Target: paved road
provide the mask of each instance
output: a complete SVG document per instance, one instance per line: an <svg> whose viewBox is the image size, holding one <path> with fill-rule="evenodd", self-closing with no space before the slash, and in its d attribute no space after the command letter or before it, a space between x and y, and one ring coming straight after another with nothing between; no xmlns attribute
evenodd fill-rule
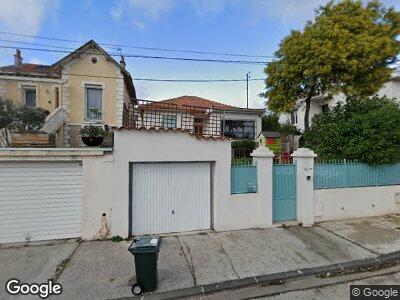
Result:
<svg viewBox="0 0 400 300"><path fill-rule="evenodd" d="M400 215L321 223L309 228L293 227L244 230L225 232L212 232L164 237L159 259L159 270L158 274L159 284L158 292L180 289L252 276L319 266L372 257L400 249ZM2 284L9 278L18 278L28 282L45 282L47 278L55 277L58 264L64 264L65 268L58 278L64 289L63 298L70 299L90 299L94 297L100 299L131 296L130 287L133 283L134 265L133 257L128 251L129 242L93 241L79 244L75 242L48 245L8 248L0 247L0 264L2 268L0 275L0 299L7 298Z"/></svg>
<svg viewBox="0 0 400 300"><path fill-rule="evenodd" d="M285 293L279 295L257 299L279 300L294 299L298 300L323 299L323 300L350 299L350 285L368 285L372 284L377 285L400 285L400 273L396 273L394 274L374 277L362 280L358 280L345 283L337 284L330 286L323 287L297 291Z"/></svg>

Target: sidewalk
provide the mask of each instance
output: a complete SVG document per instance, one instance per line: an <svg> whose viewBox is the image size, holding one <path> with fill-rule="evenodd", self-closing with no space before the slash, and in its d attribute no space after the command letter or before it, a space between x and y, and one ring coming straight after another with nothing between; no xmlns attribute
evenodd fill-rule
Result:
<svg viewBox="0 0 400 300"><path fill-rule="evenodd" d="M381 217L343 221L325 222L309 228L296 227L261 229L245 230L225 232L214 232L164 237L159 259L159 286L157 293L206 285L222 282L239 282L255 276L266 275L311 268L363 260L400 250L400 215ZM136 281L132 277L134 273L133 257L128 251L129 242L94 241L80 243L58 279L64 290L61 298L74 298L78 299L132 297L130 286ZM0 264L4 263L2 254L0 254ZM18 274L12 273L10 277L17 277Z"/></svg>

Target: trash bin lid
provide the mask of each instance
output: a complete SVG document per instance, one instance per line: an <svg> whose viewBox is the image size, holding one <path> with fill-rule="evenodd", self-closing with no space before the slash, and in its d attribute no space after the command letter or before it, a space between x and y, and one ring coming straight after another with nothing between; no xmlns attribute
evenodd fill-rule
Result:
<svg viewBox="0 0 400 300"><path fill-rule="evenodd" d="M146 253L159 252L161 244L161 237L147 236L145 237L140 237L136 239L133 240L129 248L128 249L132 254L139 253Z"/></svg>

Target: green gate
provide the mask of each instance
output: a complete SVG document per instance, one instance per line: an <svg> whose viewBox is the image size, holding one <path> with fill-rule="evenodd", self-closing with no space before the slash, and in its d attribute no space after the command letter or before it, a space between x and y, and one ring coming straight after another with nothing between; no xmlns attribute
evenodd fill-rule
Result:
<svg viewBox="0 0 400 300"><path fill-rule="evenodd" d="M297 205L296 192L297 188L296 183L296 173L297 171L296 164L274 164L273 167L273 221L275 222L293 220L297 220Z"/></svg>

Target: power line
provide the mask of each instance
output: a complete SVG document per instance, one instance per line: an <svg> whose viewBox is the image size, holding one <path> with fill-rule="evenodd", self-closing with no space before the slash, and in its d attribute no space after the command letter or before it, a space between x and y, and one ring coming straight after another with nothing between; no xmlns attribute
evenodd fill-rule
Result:
<svg viewBox="0 0 400 300"><path fill-rule="evenodd" d="M222 63L245 64L264 65L270 63L266 61L258 61L236 60L209 59L194 58L176 57L157 56L153 56L136 54L131 54L127 53L129 54L124 54L124 57L129 58L157 59L162 60L175 60L182 61L199 62ZM33 51L45 52L62 53L70 53L70 51L58 49L33 48L30 47L17 47L22 50ZM83 54L102 55L107 55L102 53L94 52L82 52ZM15 47L3 45L0 45L0 48L7 49L14 49ZM120 54L114 53L108 53L108 55L116 57L120 56Z"/></svg>
<svg viewBox="0 0 400 300"><path fill-rule="evenodd" d="M206 55L210 55L233 56L242 57L267 58L275 58L271 55L258 55L238 53L228 53L208 51L187 50L177 49L173 49L152 47L138 46L120 44L104 43L98 43L101 45L108 46L116 49L123 48L128 48L144 50L153 51L173 52L180 53L186 53ZM77 43L86 43L86 41L79 40L65 39L50 37L41 36L24 34L17 33L13 33L2 31L0 31L0 34L15 36L26 37L40 39L56 41L68 42Z"/></svg>
<svg viewBox="0 0 400 300"><path fill-rule="evenodd" d="M170 79L150 78L132 78L133 80L138 81L162 82L166 82L187 83L202 83L223 82L244 82L247 80L245 79ZM86 74L66 73L66 75L78 76L89 77L113 79L120 79L120 77L114 76L92 75ZM266 79L262 78L252 78L254 79L249 79L249 81L263 81Z"/></svg>
<svg viewBox="0 0 400 300"><path fill-rule="evenodd" d="M199 83L218 82L245 82L248 80L244 79L163 79L143 78L133 78L134 80L141 81L145 81L164 82L182 82ZM249 79L249 81L265 81L265 79L263 78L256 78L252 79Z"/></svg>
<svg viewBox="0 0 400 300"><path fill-rule="evenodd" d="M220 82L218 83L229 82L244 82L247 80L245 79L172 79L150 78L143 78L137 77L139 78L131 78L136 81L158 82L162 82L183 83L214 83ZM115 76L94 75L88 74L66 73L64 74L67 75L71 76L90 77L98 78L111 79L121 79L121 77ZM249 81L263 81L266 79L262 78L256 78L252 79L249 79Z"/></svg>

